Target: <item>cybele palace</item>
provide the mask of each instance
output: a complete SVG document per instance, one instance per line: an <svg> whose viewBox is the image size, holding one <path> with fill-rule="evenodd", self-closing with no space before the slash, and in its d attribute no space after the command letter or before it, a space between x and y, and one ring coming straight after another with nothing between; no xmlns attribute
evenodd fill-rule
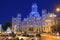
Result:
<svg viewBox="0 0 60 40"><path fill-rule="evenodd" d="M17 17L12 17L12 28L14 32L23 32L21 31L25 32L30 33L43 32L53 32L51 30L51 26L56 24L57 21L55 20L56 16L55 14L47 11L48 10L43 9L41 13L42 15L41 17L40 14L38 11L38 7L36 3L35 2L32 6L32 7L31 11L27 17L28 18L24 18L21 22L21 14L18 14Z"/></svg>

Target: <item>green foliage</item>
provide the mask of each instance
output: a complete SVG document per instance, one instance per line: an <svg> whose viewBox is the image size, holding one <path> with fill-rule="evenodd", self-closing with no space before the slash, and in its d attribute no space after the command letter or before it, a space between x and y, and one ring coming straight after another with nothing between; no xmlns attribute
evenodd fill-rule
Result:
<svg viewBox="0 0 60 40"><path fill-rule="evenodd" d="M12 24L11 22L8 22L4 25L3 30L6 31L8 27L11 28Z"/></svg>

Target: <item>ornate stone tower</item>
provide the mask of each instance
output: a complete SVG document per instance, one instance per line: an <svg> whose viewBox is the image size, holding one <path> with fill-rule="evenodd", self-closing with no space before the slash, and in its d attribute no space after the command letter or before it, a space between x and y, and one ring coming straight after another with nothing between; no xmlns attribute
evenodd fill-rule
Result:
<svg viewBox="0 0 60 40"><path fill-rule="evenodd" d="M16 18L13 17L12 20L12 24L13 32L20 32L20 28L21 18L21 14L18 14Z"/></svg>
<svg viewBox="0 0 60 40"><path fill-rule="evenodd" d="M32 6L32 11L31 11L29 16L31 17L29 18L35 18L33 17L38 18L40 17L40 16L38 12L38 7L36 3L35 2Z"/></svg>
<svg viewBox="0 0 60 40"><path fill-rule="evenodd" d="M36 3L35 2L32 6L32 10L29 15L28 22L29 27L28 25L28 31L32 33L37 31L39 23L38 24L39 21L37 20L40 20L40 15L38 11L38 7Z"/></svg>

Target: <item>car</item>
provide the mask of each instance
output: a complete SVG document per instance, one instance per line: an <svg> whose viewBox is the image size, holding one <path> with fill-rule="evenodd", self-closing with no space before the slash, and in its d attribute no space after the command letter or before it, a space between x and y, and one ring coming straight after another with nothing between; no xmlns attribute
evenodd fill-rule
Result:
<svg viewBox="0 0 60 40"><path fill-rule="evenodd" d="M7 39L5 40L9 40L13 38L10 36L5 38Z"/></svg>
<svg viewBox="0 0 60 40"><path fill-rule="evenodd" d="M7 36L6 39L7 40L15 40L15 37L11 36Z"/></svg>
<svg viewBox="0 0 60 40"><path fill-rule="evenodd" d="M16 39L22 40L25 39L23 40L28 40L29 38L30 37L18 36L17 35Z"/></svg>

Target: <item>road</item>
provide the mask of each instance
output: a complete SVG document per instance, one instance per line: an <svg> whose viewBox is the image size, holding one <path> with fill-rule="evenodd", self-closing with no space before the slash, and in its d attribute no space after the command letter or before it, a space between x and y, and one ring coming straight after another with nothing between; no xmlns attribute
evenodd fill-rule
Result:
<svg viewBox="0 0 60 40"><path fill-rule="evenodd" d="M50 34L41 34L41 40L60 40L60 35L56 35Z"/></svg>
<svg viewBox="0 0 60 40"><path fill-rule="evenodd" d="M27 40L33 40L31 39L38 40L60 40L60 36L49 34L41 34L41 37L29 37L29 39ZM4 36L0 36L0 40L6 40L6 37ZM15 40L13 36L12 40ZM8 36L7 35L7 37L8 37Z"/></svg>

